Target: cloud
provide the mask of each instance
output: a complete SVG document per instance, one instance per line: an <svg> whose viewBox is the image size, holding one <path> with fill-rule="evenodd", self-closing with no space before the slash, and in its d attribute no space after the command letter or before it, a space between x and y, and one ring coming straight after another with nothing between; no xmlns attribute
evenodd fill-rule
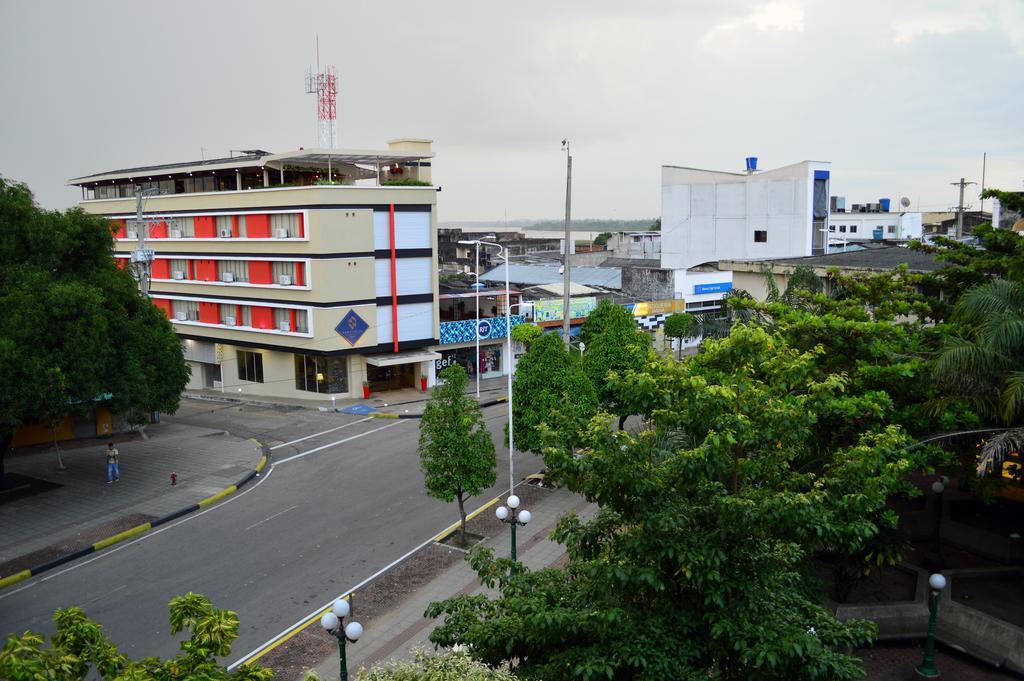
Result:
<svg viewBox="0 0 1024 681"><path fill-rule="evenodd" d="M744 16L713 25L699 41L706 47L714 46L721 40L730 38L734 34L750 29L763 32L776 32L785 33L790 32L803 33L805 29L805 12L802 5L792 0L772 0L751 6Z"/></svg>

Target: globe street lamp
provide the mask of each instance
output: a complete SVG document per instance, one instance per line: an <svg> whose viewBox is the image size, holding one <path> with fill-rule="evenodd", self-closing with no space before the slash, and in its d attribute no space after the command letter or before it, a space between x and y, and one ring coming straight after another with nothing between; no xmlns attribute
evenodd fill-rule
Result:
<svg viewBox="0 0 1024 681"><path fill-rule="evenodd" d="M918 675L925 678L938 678L940 674L936 666L934 656L937 613L941 592L946 586L946 579L941 573L934 573L929 578L929 584L932 590L929 606L930 613L927 637L923 660L915 669Z"/></svg>
<svg viewBox="0 0 1024 681"><path fill-rule="evenodd" d="M510 495L506 502L507 506L503 505L496 508L496 515L499 520L510 525L511 531L511 547L510 556L513 561L517 560L516 551L516 529L517 525L526 526L532 518L532 514L526 509L516 512L521 500L515 495Z"/></svg>
<svg viewBox="0 0 1024 681"><path fill-rule="evenodd" d="M348 681L348 675L346 653L346 641L354 643L360 638L364 630L360 623L353 621L343 626L343 621L350 613L350 604L343 598L339 598L333 604L331 610L322 616L320 622L322 627L329 633L337 638L339 643L340 665L340 681Z"/></svg>
<svg viewBox="0 0 1024 681"><path fill-rule="evenodd" d="M949 483L949 478L945 476L940 476L940 478L932 484L931 488L935 496L935 519L933 535L929 550L926 556L926 561L928 568L936 570L941 570L944 566L941 553L941 536L940 534L943 509L943 494L946 487Z"/></svg>

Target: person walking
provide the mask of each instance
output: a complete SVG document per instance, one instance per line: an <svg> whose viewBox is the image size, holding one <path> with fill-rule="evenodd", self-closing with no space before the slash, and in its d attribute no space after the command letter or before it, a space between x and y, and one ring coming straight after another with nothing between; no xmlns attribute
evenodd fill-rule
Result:
<svg viewBox="0 0 1024 681"><path fill-rule="evenodd" d="M110 484L111 482L119 480L119 453L112 442L108 442L107 459L107 483Z"/></svg>

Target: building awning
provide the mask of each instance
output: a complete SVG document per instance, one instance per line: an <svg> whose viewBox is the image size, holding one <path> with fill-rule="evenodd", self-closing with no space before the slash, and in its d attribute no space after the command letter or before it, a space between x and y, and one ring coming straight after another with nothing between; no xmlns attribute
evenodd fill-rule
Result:
<svg viewBox="0 0 1024 681"><path fill-rule="evenodd" d="M442 358L438 352L423 350L425 351L412 351L408 352L391 354L366 356L366 360L367 364L379 367L391 366L404 364L438 360Z"/></svg>

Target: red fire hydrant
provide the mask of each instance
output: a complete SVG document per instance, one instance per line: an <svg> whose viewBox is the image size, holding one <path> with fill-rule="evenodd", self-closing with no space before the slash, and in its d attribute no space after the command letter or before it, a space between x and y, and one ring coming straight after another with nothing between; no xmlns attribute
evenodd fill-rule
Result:
<svg viewBox="0 0 1024 681"><path fill-rule="evenodd" d="M176 472L172 472L170 476L171 484L172 486L176 486L177 476Z"/></svg>

